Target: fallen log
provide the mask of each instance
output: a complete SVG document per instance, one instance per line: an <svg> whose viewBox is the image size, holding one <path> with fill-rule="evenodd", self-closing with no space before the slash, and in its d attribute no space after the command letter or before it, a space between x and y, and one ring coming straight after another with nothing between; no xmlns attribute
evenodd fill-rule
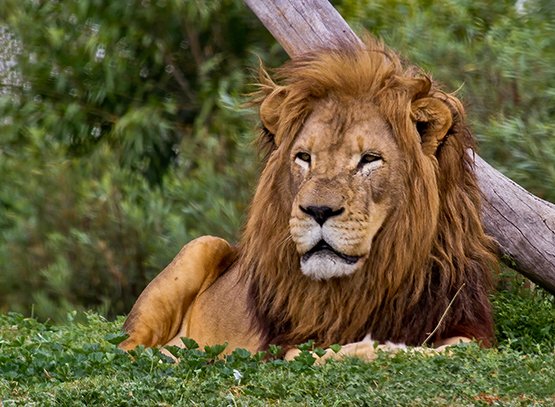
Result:
<svg viewBox="0 0 555 407"><path fill-rule="evenodd" d="M551 293L555 295L555 205L534 196L493 168L477 155L474 155L475 169L484 197L483 218L486 231L497 240L502 258L508 265ZM351 46L360 46L361 41L331 4L326 0L246 0L244 1L291 57L316 50Z"/></svg>

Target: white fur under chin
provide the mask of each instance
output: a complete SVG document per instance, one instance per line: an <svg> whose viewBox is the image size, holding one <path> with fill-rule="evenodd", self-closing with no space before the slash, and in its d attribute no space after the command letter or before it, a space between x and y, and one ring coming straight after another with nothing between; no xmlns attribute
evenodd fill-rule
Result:
<svg viewBox="0 0 555 407"><path fill-rule="evenodd" d="M331 253L316 253L307 260L301 260L301 272L305 275L316 280L324 280L336 277L344 277L353 274L359 267L360 260L353 264L348 264L333 254Z"/></svg>

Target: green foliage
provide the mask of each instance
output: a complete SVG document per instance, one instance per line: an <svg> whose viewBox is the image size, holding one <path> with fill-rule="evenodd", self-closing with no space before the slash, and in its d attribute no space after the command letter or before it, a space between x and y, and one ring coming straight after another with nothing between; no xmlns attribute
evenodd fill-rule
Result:
<svg viewBox="0 0 555 407"><path fill-rule="evenodd" d="M260 57L268 66L277 66L286 59L284 53L241 0L193 1L140 1L74 0L62 1L5 0L0 2L2 50L0 56L0 148L0 311L14 310L43 319L63 320L68 310L94 309L109 317L126 312L147 282L169 262L183 244L199 235L214 234L235 242L255 183L258 159L252 149L255 119L242 107ZM441 0L340 0L335 5L357 30L368 29L415 63L430 71L447 89L456 90L464 97L483 157L537 195L555 201L555 142L553 138L555 109L555 30L553 9L547 0L527 0L524 11L517 11L512 0L488 2Z"/></svg>
<svg viewBox="0 0 555 407"><path fill-rule="evenodd" d="M231 0L214 1L208 7L199 1L188 2L176 1L152 2L136 1L118 2L94 0L38 3L30 0L5 0L0 9L21 47L16 63L25 85L13 89L16 103L4 106L12 121L2 130L16 140L26 139L29 133L36 129L65 146L71 152L84 155L100 142L111 144L121 162L142 173L152 181L158 181L179 153L196 162L203 154L219 155L229 160L236 151L231 141L236 130L233 117L220 107L223 101L237 96L243 88L247 74L245 63L256 64L256 59L250 51L257 48L257 35L251 27L253 19L246 19L242 2ZM185 141L188 148L177 149Z"/></svg>
<svg viewBox="0 0 555 407"><path fill-rule="evenodd" d="M190 172L188 177L175 177L168 180L163 189L151 187L144 178L128 170L115 167L110 161L111 153L103 148L90 161L74 160L47 161L36 166L32 178L27 175L26 162L8 161L5 166L10 166L10 173L22 175L12 178L13 185L5 184L1 194L6 201L14 204L5 211L9 227L0 231L3 243L0 247L0 296L2 304L13 310L28 313L34 307L37 317L61 319L69 309L94 307L111 315L129 310L138 293L178 251L182 244L197 236L212 233L232 239L240 224L249 192L240 182L241 173L232 167L222 179L210 165L202 164ZM98 171L102 166L111 167L111 171ZM35 159L36 165L43 157Z"/></svg>
<svg viewBox="0 0 555 407"><path fill-rule="evenodd" d="M495 312L496 336L502 347L526 353L541 352L549 352L555 350L555 298L543 290L533 286L524 278L509 270L505 270L501 278L501 289L497 292L492 301Z"/></svg>
<svg viewBox="0 0 555 407"><path fill-rule="evenodd" d="M49 325L14 313L0 316L0 403L4 406L35 404L43 406L150 405L387 405L414 406L449 405L550 405L555 402L555 356L552 339L542 336L532 338L540 346L524 351L514 349L511 340L500 339L500 350L486 350L474 345L451 348L450 354L430 356L410 352L391 355L382 352L374 362L366 363L353 359L316 366L309 352L313 345L308 343L301 355L291 362L270 358L263 352L252 355L242 348L224 357L218 356L223 347L213 347L205 352L188 339L186 349L172 348L172 353L181 360L178 364L155 349L138 348L128 354L117 349L115 344L124 338L117 333L123 320L109 323L97 314L69 315L64 325ZM506 301L506 310L518 315L522 302L533 308L536 300L529 297L522 301L513 299ZM506 338L522 336L517 325L502 334ZM541 320L532 323L530 332L539 332Z"/></svg>
<svg viewBox="0 0 555 407"><path fill-rule="evenodd" d="M283 51L260 48L271 40L238 0L203 2L86 1L48 2L9 0L0 3L0 12L12 37L9 57L18 60L14 70L3 72L4 90L0 97L0 171L3 175L0 202L0 308L61 320L68 310L93 308L113 316L127 311L146 283L158 273L187 241L204 234L215 234L233 241L242 222L257 167L251 145L254 122L240 104L252 76L248 69L258 64L256 53L271 61L283 55Z"/></svg>

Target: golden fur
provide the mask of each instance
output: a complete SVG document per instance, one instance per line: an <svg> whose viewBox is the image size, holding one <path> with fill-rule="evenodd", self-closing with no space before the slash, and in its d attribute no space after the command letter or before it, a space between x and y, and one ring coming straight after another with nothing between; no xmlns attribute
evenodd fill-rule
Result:
<svg viewBox="0 0 555 407"><path fill-rule="evenodd" d="M132 345L175 343L179 336L191 336L202 344L227 341L252 350L262 349L272 343L289 347L314 339L319 347L360 341L369 334L376 340L421 345L436 328L431 341L438 343L450 337L476 338L489 346L494 336L489 302L490 270L495 264L492 240L484 234L480 218L480 193L472 167L472 137L465 124L463 108L458 99L439 90L431 80L413 67L404 68L397 56L378 42L368 39L365 49L314 53L290 62L277 71L277 82L261 67L260 87L253 100L259 105L263 127L261 138L266 160L238 249L224 254L234 262L213 259L213 255L197 255L188 272L209 276L210 284L201 284L196 277L196 299L185 304L167 292L176 290L169 281L158 284L158 297L171 298L164 307L153 308L148 295L132 310L127 327ZM302 273L300 263L305 250L300 242L303 228L311 222L299 207L311 199L324 206L326 199L339 199L337 205L351 205L333 222L346 221L338 228L348 238L353 232L347 226L359 219L364 230L372 230L367 243L346 247L345 254L361 257L349 274L318 279ZM378 169L364 170L369 179L361 177L359 166L340 175L341 159L318 175L321 183L306 187L317 177L308 171L303 161L299 170L295 152L301 139L306 139L331 157L334 151L344 151L347 138L341 134L342 123L350 123L369 116L379 125L380 133L367 126L374 133L370 139L379 144L383 140L383 158ZM145 343L138 333L145 315L154 315L158 321L171 320L172 329L154 342ZM313 124L330 122L330 128L323 127L320 140ZM365 201L370 208L379 208L383 216L374 219L372 210L361 208ZM361 128L354 126L359 144L365 142ZM153 321L145 330L155 331L159 328ZM180 315L174 315L171 310L176 303ZM327 171L337 171L333 179ZM203 266L203 257L211 267Z"/></svg>

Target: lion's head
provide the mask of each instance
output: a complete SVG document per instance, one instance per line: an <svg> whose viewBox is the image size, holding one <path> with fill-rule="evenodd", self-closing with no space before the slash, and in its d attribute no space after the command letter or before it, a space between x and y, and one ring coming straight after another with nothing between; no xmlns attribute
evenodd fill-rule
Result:
<svg viewBox="0 0 555 407"><path fill-rule="evenodd" d="M260 90L257 97L268 156L253 202L242 242L240 263L244 277L250 281L250 298L256 321L269 343L292 344L314 339L321 345L356 341L369 334L376 339L418 344L433 330L458 290L463 286L435 337L464 335L478 338L487 343L492 337L491 313L487 297L490 279L488 269L494 262L492 241L484 234L480 220L480 196L467 150L472 147L472 139L464 124L462 105L456 98L435 88L431 80L412 67L405 69L395 55L378 42L369 40L364 49L349 51L331 51L316 53L288 63L277 72L277 84L262 68Z"/></svg>

